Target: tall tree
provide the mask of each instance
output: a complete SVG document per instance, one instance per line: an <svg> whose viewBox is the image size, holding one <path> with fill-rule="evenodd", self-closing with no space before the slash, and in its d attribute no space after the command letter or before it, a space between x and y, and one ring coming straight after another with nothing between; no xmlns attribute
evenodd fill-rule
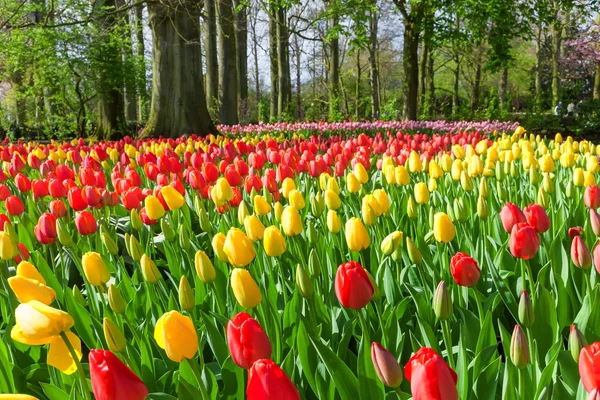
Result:
<svg viewBox="0 0 600 400"><path fill-rule="evenodd" d="M287 20L287 9L281 4L277 10L277 45L278 86L278 94L277 113L280 118L289 114L292 97L291 82L291 75L289 55L289 50L290 46L289 35Z"/></svg>
<svg viewBox="0 0 600 400"><path fill-rule="evenodd" d="M235 27L236 53L236 62L238 93L240 113L245 121L248 117L248 61L248 25L247 6L243 0L234 0L235 8Z"/></svg>
<svg viewBox="0 0 600 400"><path fill-rule="evenodd" d="M215 0L204 0L204 8L205 20L203 26L205 49L206 73L206 96L207 106L209 110L216 110L218 105L219 87L219 69L217 45L217 32L216 9Z"/></svg>
<svg viewBox="0 0 600 400"><path fill-rule="evenodd" d="M232 5L232 0L217 0L217 6L219 25L219 118L221 124L233 125L238 123L238 95L237 72L236 42L234 17Z"/></svg>
<svg viewBox="0 0 600 400"><path fill-rule="evenodd" d="M370 11L369 26L369 43L368 47L369 55L369 73L371 93L371 114L373 118L379 115L380 111L379 75L377 59L377 53L378 41L377 37L378 33L378 11L375 9Z"/></svg>
<svg viewBox="0 0 600 400"><path fill-rule="evenodd" d="M340 101L340 53L339 36L341 29L340 24L339 7L338 0L331 0L328 2L329 28L327 38L329 45L329 115L330 119L335 117L340 111L339 107Z"/></svg>
<svg viewBox="0 0 600 400"><path fill-rule="evenodd" d="M269 24L269 48L270 70L270 117L271 121L275 121L278 117L279 82L279 71L278 38L277 5L274 0L269 0L268 6Z"/></svg>
<svg viewBox="0 0 600 400"><path fill-rule="evenodd" d="M135 8L135 22L134 26L136 41L136 54L138 62L137 71L138 71L136 88L138 96L138 121L145 121L147 117L148 107L147 79L146 76L145 49L145 43L143 29L144 29L143 22L143 4L138 4Z"/></svg>
<svg viewBox="0 0 600 400"><path fill-rule="evenodd" d="M153 85L150 117L141 136L155 136L176 137L186 134L206 135L217 132L206 107L201 63L200 32L198 23L203 5L194 0L169 0L168 2L148 4L149 21L153 36Z"/></svg>

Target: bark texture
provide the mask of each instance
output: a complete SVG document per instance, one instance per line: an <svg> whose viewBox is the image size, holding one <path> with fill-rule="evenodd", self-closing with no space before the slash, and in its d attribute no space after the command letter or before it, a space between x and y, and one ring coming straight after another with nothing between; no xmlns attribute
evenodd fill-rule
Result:
<svg viewBox="0 0 600 400"><path fill-rule="evenodd" d="M217 109L218 105L218 97L219 73L217 43L217 33L216 10L215 0L204 0L204 11L205 19L203 27L205 50L206 72L206 100L208 109L212 111Z"/></svg>
<svg viewBox="0 0 600 400"><path fill-rule="evenodd" d="M235 33L234 15L231 0L217 0L217 6L219 25L219 119L221 124L234 125L238 123L238 95L237 72L236 42Z"/></svg>

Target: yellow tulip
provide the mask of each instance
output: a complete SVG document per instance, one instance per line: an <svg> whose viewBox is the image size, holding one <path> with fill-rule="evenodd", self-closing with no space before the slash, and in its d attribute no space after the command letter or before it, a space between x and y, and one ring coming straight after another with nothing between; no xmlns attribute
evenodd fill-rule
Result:
<svg viewBox="0 0 600 400"><path fill-rule="evenodd" d="M354 173L350 172L346 177L346 187L348 192L350 193L354 193L358 192L361 188L361 184L359 180Z"/></svg>
<svg viewBox="0 0 600 400"><path fill-rule="evenodd" d="M289 193L289 204L298 210L302 210L305 206L305 202L301 192L295 189Z"/></svg>
<svg viewBox="0 0 600 400"><path fill-rule="evenodd" d="M373 193L374 198L376 199L380 206L382 210L382 213L385 214L390 210L390 201L389 197L386 192L382 189L376 189Z"/></svg>
<svg viewBox="0 0 600 400"><path fill-rule="evenodd" d="M220 232L213 237L211 244L214 252L221 261L226 262L229 260L227 255L224 251L224 245L226 238L224 234Z"/></svg>
<svg viewBox="0 0 600 400"><path fill-rule="evenodd" d="M145 204L146 212L148 217L153 220L157 220L164 216L165 212L164 208L162 204L158 198L152 195L150 195L145 198Z"/></svg>
<svg viewBox="0 0 600 400"><path fill-rule="evenodd" d="M287 206L283 211L281 218L281 222L284 232L286 236L294 236L299 234L303 231L302 221L297 209L292 206Z"/></svg>
<svg viewBox="0 0 600 400"><path fill-rule="evenodd" d="M460 159L456 159L452 164L451 173L452 178L456 181L460 180L461 175L463 171L464 170L463 165Z"/></svg>
<svg viewBox="0 0 600 400"><path fill-rule="evenodd" d="M377 217L383 214L384 211L382 207L379 203L377 199L373 194L368 194L370 195L365 195L362 200L362 202L363 208L367 203L373 211Z"/></svg>
<svg viewBox="0 0 600 400"><path fill-rule="evenodd" d="M585 179L583 171L581 168L575 168L573 172L573 183L577 186L583 186L585 181Z"/></svg>
<svg viewBox="0 0 600 400"><path fill-rule="evenodd" d="M256 215L261 216L267 215L271 210L272 209L270 204L268 203L264 197L260 195L256 195L253 202L254 212Z"/></svg>
<svg viewBox="0 0 600 400"><path fill-rule="evenodd" d="M395 167L392 165L388 165L383 168L383 173L387 184L390 185L396 184Z"/></svg>
<svg viewBox="0 0 600 400"><path fill-rule="evenodd" d="M443 176L443 171L441 167L439 166L435 160L431 160L429 164L429 173L430 177L434 179L438 179Z"/></svg>
<svg viewBox="0 0 600 400"><path fill-rule="evenodd" d="M468 192L473 190L473 184L471 179L468 174L464 171L462 171L460 179L462 189Z"/></svg>
<svg viewBox="0 0 600 400"><path fill-rule="evenodd" d="M21 261L18 265L16 271L17 276L21 276L22 277L31 279L36 280L45 285L46 285L46 281L33 264L27 261Z"/></svg>
<svg viewBox="0 0 600 400"><path fill-rule="evenodd" d="M289 198L289 194L294 190L296 190L296 186L294 180L289 177L286 177L282 183L281 188L281 192L284 198Z"/></svg>
<svg viewBox="0 0 600 400"><path fill-rule="evenodd" d="M265 228L261 221L254 215L249 215L251 216L246 216L243 222L244 224L244 228L249 239L253 242L263 239Z"/></svg>
<svg viewBox="0 0 600 400"><path fill-rule="evenodd" d="M195 268L200 280L206 284L212 283L216 277L216 272L214 267L211 261L203 250L198 250L195 255Z"/></svg>
<svg viewBox="0 0 600 400"><path fill-rule="evenodd" d="M46 305L50 305L56 297L55 290L36 280L23 277L18 275L7 279L8 280L9 285L16 296L20 303L26 303L32 300L36 300Z"/></svg>
<svg viewBox="0 0 600 400"><path fill-rule="evenodd" d="M47 344L51 342L53 338L70 329L74 324L73 318L66 312L48 306L36 300L32 300L27 303L21 304L15 309L15 315L16 323L12 329L11 334L11 338L20 343L31 345L38 345Z"/></svg>
<svg viewBox="0 0 600 400"><path fill-rule="evenodd" d="M154 332L154 337L158 346L166 351L168 358L175 362L180 362L184 359L190 359L194 357L198 350L198 337L192 321L189 317L183 315L176 311L169 311L159 318L156 324Z"/></svg>
<svg viewBox="0 0 600 400"><path fill-rule="evenodd" d="M18 253L16 244L12 240L8 233L0 230L0 258L5 261L12 260Z"/></svg>
<svg viewBox="0 0 600 400"><path fill-rule="evenodd" d="M277 222L281 222L281 220L283 212L283 207L282 205L279 201L274 204L274 215Z"/></svg>
<svg viewBox="0 0 600 400"><path fill-rule="evenodd" d="M417 152L413 150L412 150L407 161L408 163L408 168L411 173L423 171L423 165L421 160Z"/></svg>
<svg viewBox="0 0 600 400"><path fill-rule="evenodd" d="M555 167L554 162L552 158L549 154L545 154L538 160L540 167L541 171L546 173L553 172Z"/></svg>
<svg viewBox="0 0 600 400"><path fill-rule="evenodd" d="M587 171L585 171L584 174L584 185L585 187L589 186L594 185L597 183L593 174Z"/></svg>
<svg viewBox="0 0 600 400"><path fill-rule="evenodd" d="M338 233L341 229L341 222L339 217L336 211L330 209L327 214L327 224L328 230L332 233Z"/></svg>
<svg viewBox="0 0 600 400"><path fill-rule="evenodd" d="M249 238L238 228L230 228L228 232L224 243L223 250L227 256L229 261L233 266L240 267L248 265L255 257L255 251Z"/></svg>
<svg viewBox="0 0 600 400"><path fill-rule="evenodd" d="M465 151L463 147L461 145L457 144L452 146L452 152L454 155L456 159L461 159L465 158Z"/></svg>
<svg viewBox="0 0 600 400"><path fill-rule="evenodd" d="M37 398L29 395L23 394L0 394L0 400L38 400Z"/></svg>
<svg viewBox="0 0 600 400"><path fill-rule="evenodd" d="M159 281L161 275L153 260L149 258L146 254L143 254L140 260L142 275L145 281L149 283L154 284Z"/></svg>
<svg viewBox="0 0 600 400"><path fill-rule="evenodd" d="M481 175L483 172L483 164L480 159L479 156L475 155L475 156L471 157L468 164L468 173L470 177L475 177Z"/></svg>
<svg viewBox="0 0 600 400"><path fill-rule="evenodd" d="M382 252L386 255L390 255L398 248L401 243L403 239L403 233L399 231L395 231L390 234L383 240L381 244L381 248Z"/></svg>
<svg viewBox="0 0 600 400"><path fill-rule="evenodd" d="M398 184L402 186L407 186L410 182L410 176L407 170L404 166L397 166L395 169L395 179Z"/></svg>
<svg viewBox="0 0 600 400"><path fill-rule="evenodd" d="M363 201L361 209L361 215L365 225L369 226L373 226L376 223L377 219L377 215L369 203L364 201L364 198Z"/></svg>
<svg viewBox="0 0 600 400"><path fill-rule="evenodd" d="M173 187L168 185L161 188L161 193L166 203L170 210L173 210L181 208L184 205L185 201L184 197Z"/></svg>
<svg viewBox="0 0 600 400"><path fill-rule="evenodd" d="M436 191L438 186L437 187L437 182L435 179L431 178L430 178L427 185L429 192L432 193Z"/></svg>
<svg viewBox="0 0 600 400"><path fill-rule="evenodd" d="M280 230L275 226L270 226L265 229L263 245L265 252L268 256L275 257L282 255L286 250L286 243L284 238Z"/></svg>
<svg viewBox="0 0 600 400"><path fill-rule="evenodd" d="M437 241L444 243L448 243L454 239L455 233L455 229L453 224L451 220L448 215L442 212L439 212L434 215L434 236Z"/></svg>
<svg viewBox="0 0 600 400"><path fill-rule="evenodd" d="M426 184L422 182L419 182L415 185L414 190L414 195L415 199L418 204L427 204L429 201L430 197L430 193L428 189Z"/></svg>
<svg viewBox="0 0 600 400"><path fill-rule="evenodd" d="M86 252L82 258L82 264L85 276L90 283L94 286L99 286L106 283L110 278L110 273L100 254L96 252Z"/></svg>
<svg viewBox="0 0 600 400"><path fill-rule="evenodd" d="M586 162L586 170L592 174L593 174L597 173L600 169L598 158L595 156L588 156Z"/></svg>
<svg viewBox="0 0 600 400"><path fill-rule="evenodd" d="M341 207L341 200L339 196L333 190L327 189L325 192L325 198L324 196L325 203L330 210L336 210Z"/></svg>
<svg viewBox="0 0 600 400"><path fill-rule="evenodd" d="M186 276L182 275L179 286L179 302L181 309L188 311L192 310L195 305L195 296L193 291Z"/></svg>
<svg viewBox="0 0 600 400"><path fill-rule="evenodd" d="M370 241L369 235L362 221L357 218L353 217L347 221L345 227L345 231L346 241L349 248L353 251L359 251L368 248Z"/></svg>
<svg viewBox="0 0 600 400"><path fill-rule="evenodd" d="M124 335L120 328L110 319L105 317L103 321L103 327L104 335L108 345L110 351L119 353L125 351L126 347L126 340Z"/></svg>
<svg viewBox="0 0 600 400"><path fill-rule="evenodd" d="M353 169L353 173L361 184L368 182L369 178L368 172L367 171L363 164L359 162L356 162Z"/></svg>
<svg viewBox="0 0 600 400"><path fill-rule="evenodd" d="M62 336L56 336L51 340L47 356L47 364L48 364L58 369L62 372L69 375L77 371L77 367L74 361ZM67 339L74 350L79 360L82 358L81 343L80 339L76 335L69 331L66 334Z"/></svg>
<svg viewBox="0 0 600 400"><path fill-rule="evenodd" d="M329 173L325 172L323 172L319 177L319 183L321 191L325 191L327 188L328 183L331 178L331 176Z"/></svg>
<svg viewBox="0 0 600 400"><path fill-rule="evenodd" d="M476 153L479 155L486 153L488 149L487 139L484 139L477 143L477 144L475 148Z"/></svg>
<svg viewBox="0 0 600 400"><path fill-rule="evenodd" d="M327 189L332 191L339 195L340 194L340 190L338 182L336 178L332 177L328 179L327 184Z"/></svg>
<svg viewBox="0 0 600 400"><path fill-rule="evenodd" d="M231 187L227 179L220 177L215 184L215 194L218 201L221 205L225 204L233 198L233 192Z"/></svg>
<svg viewBox="0 0 600 400"><path fill-rule="evenodd" d="M258 286L248 271L240 268L236 268L232 271L231 278L231 287L238 303L244 308L254 308L262 301L262 297Z"/></svg>

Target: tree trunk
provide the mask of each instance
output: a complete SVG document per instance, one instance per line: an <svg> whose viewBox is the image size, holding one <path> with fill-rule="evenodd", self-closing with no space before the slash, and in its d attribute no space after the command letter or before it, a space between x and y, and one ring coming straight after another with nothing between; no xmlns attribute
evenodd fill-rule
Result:
<svg viewBox="0 0 600 400"><path fill-rule="evenodd" d="M221 124L230 125L238 124L238 98L236 46L235 33L234 18L232 6L232 0L217 0L217 9L219 21L219 118Z"/></svg>
<svg viewBox="0 0 600 400"><path fill-rule="evenodd" d="M473 117L476 113L479 108L480 89L481 83L481 74L482 70L481 59L481 49L477 49L476 61L476 66L473 87L471 102L471 116Z"/></svg>
<svg viewBox="0 0 600 400"><path fill-rule="evenodd" d="M369 23L370 37L368 50L369 50L370 83L371 91L371 107L372 117L374 118L379 115L380 111L379 92L379 76L377 60L377 45L378 23L378 17L377 12L371 12Z"/></svg>
<svg viewBox="0 0 600 400"><path fill-rule="evenodd" d="M422 111L425 106L426 101L427 89L426 85L427 75L426 77L429 48L428 46L423 39L421 50L420 66L419 71L419 109Z"/></svg>
<svg viewBox="0 0 600 400"><path fill-rule="evenodd" d="M300 45L298 41L298 35L294 36L296 59L296 111L295 116L296 114L296 120L302 120L302 112L301 89L301 50Z"/></svg>
<svg viewBox="0 0 600 400"><path fill-rule="evenodd" d="M535 69L536 67L535 78L535 98L534 111L539 113L542 109L543 105L542 78L542 70L541 66L542 52L542 32L543 28L540 26L537 31L536 42L536 62Z"/></svg>
<svg viewBox="0 0 600 400"><path fill-rule="evenodd" d="M356 97L355 106L355 117L360 120L361 114L360 106L361 90L361 78L362 72L360 60L360 47L356 52L356 63L357 73L355 91L355 99Z"/></svg>
<svg viewBox="0 0 600 400"><path fill-rule="evenodd" d="M188 0L182 4L187 7L184 13L174 8L181 5L182 0L170 4L148 3L150 25L153 35L153 87L149 122L141 135L145 137L154 136L177 137L187 134L197 134L203 136L217 131L209 115L205 98L201 64L200 32L198 24L201 8L196 1Z"/></svg>
<svg viewBox="0 0 600 400"><path fill-rule="evenodd" d="M419 61L418 52L418 39L419 33L416 28L416 23L412 21L405 21L404 41L403 52L403 64L405 76L405 96L403 112L405 119L412 120L417 120L418 96L418 87L419 83L418 68Z"/></svg>
<svg viewBox="0 0 600 400"><path fill-rule="evenodd" d="M257 22L257 13L252 13L253 17L251 20L251 25L253 41L253 53L255 80L256 101L257 105L257 121L261 120L260 106L261 102L261 97L260 76L259 72L258 49L258 41L256 28Z"/></svg>
<svg viewBox="0 0 600 400"><path fill-rule="evenodd" d="M340 106L340 63L339 40L337 33L330 39L329 70L329 115L330 119L335 117L339 113L340 109L339 104ZM330 20L331 25L330 28L335 30L339 23L339 17L335 11Z"/></svg>
<svg viewBox="0 0 600 400"><path fill-rule="evenodd" d="M600 63L596 65L595 77L593 93L593 99L596 100L600 100Z"/></svg>
<svg viewBox="0 0 600 400"><path fill-rule="evenodd" d="M100 77L99 92L98 115L96 133L99 137L107 139L117 139L125 130L126 126L125 122L124 101L124 97L122 92L123 84L122 80L114 81L111 77L122 77L123 62L122 61L122 51L118 44L106 41L103 45L102 51L103 57L101 61L102 65L99 73ZM100 29L104 31L112 31L118 28L117 20L114 14L105 17L100 20ZM114 11L117 5L115 0L97 0L97 9L101 9L104 12ZM115 69L122 71L115 74Z"/></svg>
<svg viewBox="0 0 600 400"><path fill-rule="evenodd" d="M135 9L135 25L136 47L136 51L139 65L137 69L138 73L137 79L138 109L138 121L145 121L147 117L148 103L148 99L146 75L145 54L145 47L143 29L143 5L139 4Z"/></svg>
<svg viewBox="0 0 600 400"><path fill-rule="evenodd" d="M217 45L217 33L216 10L215 0L204 0L204 9L205 21L203 25L204 41L206 47L205 51L206 71L206 100L207 106L211 113L217 114L219 91L219 67Z"/></svg>
<svg viewBox="0 0 600 400"><path fill-rule="evenodd" d="M272 2L270 3L269 22L269 45L271 88L270 89L270 117L271 121L277 120L278 116L279 81L278 50L277 6Z"/></svg>
<svg viewBox="0 0 600 400"><path fill-rule="evenodd" d="M459 112L459 89L460 67L460 60L458 52L454 58L455 65L454 74L453 92L452 97L452 113L455 117Z"/></svg>
<svg viewBox="0 0 600 400"><path fill-rule="evenodd" d="M278 59L278 76L279 80L278 85L278 102L277 106L278 114L280 118L288 114L291 101L291 77L289 55L289 49L290 45L289 40L289 34L287 24L287 11L284 7L280 6L277 11L277 38L278 47L277 51Z"/></svg>
<svg viewBox="0 0 600 400"><path fill-rule="evenodd" d="M123 90L124 95L125 115L126 121L137 121L137 98L135 77L127 76L126 74ZM123 64L126 66L131 63L131 60L134 54L132 44L130 40L124 40L121 50ZM123 12L120 23L126 27L130 27L130 21L128 12ZM116 3L119 9L125 6L126 4L124 0L117 0Z"/></svg>
<svg viewBox="0 0 600 400"><path fill-rule="evenodd" d="M428 65L427 67L428 71L427 75L428 79L428 90L429 94L428 95L430 104L429 107L429 116L432 117L435 115L435 108L436 103L435 98L435 89L434 62L433 53L430 49L430 54L428 58Z"/></svg>
<svg viewBox="0 0 600 400"><path fill-rule="evenodd" d="M553 24L551 29L552 39L552 107L554 108L561 100L561 81L560 54L562 39L562 29L558 28Z"/></svg>
<svg viewBox="0 0 600 400"><path fill-rule="evenodd" d="M248 31L247 8L246 3L241 0L234 0L236 10L235 19L235 28L236 48L237 52L236 56L237 68L237 77L239 104L240 114L244 122L247 122L248 118L248 50Z"/></svg>
<svg viewBox="0 0 600 400"><path fill-rule="evenodd" d="M501 106L506 108L507 109L508 109L508 105L506 104L507 100L508 78L508 68L504 67L502 72L500 84L499 97L500 102Z"/></svg>

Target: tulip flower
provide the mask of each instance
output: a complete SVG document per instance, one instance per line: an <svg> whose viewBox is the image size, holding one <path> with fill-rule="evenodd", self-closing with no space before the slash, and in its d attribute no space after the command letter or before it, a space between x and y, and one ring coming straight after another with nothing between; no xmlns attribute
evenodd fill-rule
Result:
<svg viewBox="0 0 600 400"><path fill-rule="evenodd" d="M0 258L5 261L14 259L17 254L17 247L8 233L0 230Z"/></svg>
<svg viewBox="0 0 600 400"><path fill-rule="evenodd" d="M198 341L197 334L191 319L183 315L176 311L169 311L161 316L155 325L154 336L158 346L166 351L168 358L175 362L182 362L184 358L189 359L193 358L198 350Z"/></svg>
<svg viewBox="0 0 600 400"><path fill-rule="evenodd" d="M27 261L22 261L17 265L16 274L17 276L26 278L37 281L46 286L46 281L33 264Z"/></svg>
<svg viewBox="0 0 600 400"><path fill-rule="evenodd" d="M193 291L186 276L182 275L179 286L179 303L182 310L190 311L194 308L195 304L195 296Z"/></svg>
<svg viewBox="0 0 600 400"><path fill-rule="evenodd" d="M455 235L455 229L453 224L451 220L447 214L439 212L434 215L434 222L433 226L434 236L437 241L443 243L449 243L454 239Z"/></svg>
<svg viewBox="0 0 600 400"><path fill-rule="evenodd" d="M145 198L145 203L144 203L147 216L151 219L155 221L159 219L165 214L165 210L162 204L158 198L152 195L150 195Z"/></svg>
<svg viewBox="0 0 600 400"><path fill-rule="evenodd" d="M530 358L529 347L526 336L522 329L519 325L515 325L511 339L510 352L510 358L513 364L519 369L523 369L529 364Z"/></svg>
<svg viewBox="0 0 600 400"><path fill-rule="evenodd" d="M326 205L329 210L336 210L340 208L342 203L340 198L338 194L333 191L329 189L325 191L324 200Z"/></svg>
<svg viewBox="0 0 600 400"><path fill-rule="evenodd" d="M87 280L94 286L99 286L106 283L110 278L110 273L100 254L96 252L86 252L82 258L82 264L85 275Z"/></svg>
<svg viewBox="0 0 600 400"><path fill-rule="evenodd" d="M195 268L198 275L201 281L207 284L212 283L216 277L216 272L214 267L211 261L203 250L198 250L195 255Z"/></svg>
<svg viewBox="0 0 600 400"><path fill-rule="evenodd" d="M354 173L350 172L346 177L346 187L348 192L351 193L355 193L359 191L361 187L361 183L360 181Z"/></svg>
<svg viewBox="0 0 600 400"><path fill-rule="evenodd" d="M432 349L427 347L423 347L416 352L410 359L406 365L404 371L406 378L411 384L411 391L413 400L458 400L458 393L456 387L457 379L457 375L439 355Z"/></svg>
<svg viewBox="0 0 600 400"><path fill-rule="evenodd" d="M69 375L77 371L77 365L70 352L64 338L60 336L55 336L51 339L46 362L48 364L55 367L65 374ZM65 333L66 338L70 343L74 350L79 360L82 358L81 345L81 341L76 335L69 331Z"/></svg>
<svg viewBox="0 0 600 400"><path fill-rule="evenodd" d="M185 204L185 200L182 194L177 191L174 187L169 185L170 186L165 186L160 190L161 194L170 210L175 210L181 208Z"/></svg>
<svg viewBox="0 0 600 400"><path fill-rule="evenodd" d="M219 232L213 238L211 242L212 246L214 252L220 260L224 262L228 262L229 260L228 256L224 251L224 246L226 238L226 237L223 233Z"/></svg>
<svg viewBox="0 0 600 400"><path fill-rule="evenodd" d="M81 211L76 213L75 223L77 230L81 235L89 235L95 233L97 229L97 223L95 217L90 212L86 211Z"/></svg>
<svg viewBox="0 0 600 400"><path fill-rule="evenodd" d="M95 399L98 400L144 400L148 394L148 390L144 383L117 357L111 352L107 350L92 349L89 354L90 378Z"/></svg>
<svg viewBox="0 0 600 400"><path fill-rule="evenodd" d="M246 235L238 228L231 228L228 232L225 240L223 244L223 251L227 256L228 260L233 266L242 267L247 265L254 260L256 254L252 243Z"/></svg>
<svg viewBox="0 0 600 400"><path fill-rule="evenodd" d="M578 235L573 238L571 246L571 258L575 266L579 268L586 269L590 267L592 263L591 255L589 250L582 238Z"/></svg>
<svg viewBox="0 0 600 400"><path fill-rule="evenodd" d="M254 198L253 203L254 213L259 216L263 216L268 214L271 210L271 208L270 204L266 201L264 197L259 195L255 195Z"/></svg>
<svg viewBox="0 0 600 400"><path fill-rule="evenodd" d="M371 346L371 354L373 365L378 376L382 383L386 386L393 388L399 387L403 379L402 368L394 356L377 342L373 342Z"/></svg>
<svg viewBox="0 0 600 400"><path fill-rule="evenodd" d="M246 391L246 400L253 400L278 399L283 400L300 400L299 394L295 386L290 379L280 367L276 363L269 359L263 359L255 362L251 367L248 378L248 383Z"/></svg>
<svg viewBox="0 0 600 400"><path fill-rule="evenodd" d="M143 254L140 259L142 275L145 281L149 283L153 284L157 283L160 279L161 275L153 260L145 254Z"/></svg>
<svg viewBox="0 0 600 400"><path fill-rule="evenodd" d="M426 184L422 182L420 182L415 185L414 190L414 197L418 205L419 204L426 204L428 203L430 198L430 194Z"/></svg>
<svg viewBox="0 0 600 400"><path fill-rule="evenodd" d="M338 299L344 307L355 309L360 309L366 306L371 300L374 290L370 280L364 268L358 262L350 261L339 266L336 274L335 283L335 292Z"/></svg>
<svg viewBox="0 0 600 400"><path fill-rule="evenodd" d="M255 362L261 359L270 359L272 350L269 339L263 329L257 321L248 314L244 312L240 312L229 321L226 328L228 345L232 359L239 367L246 369L250 369Z"/></svg>
<svg viewBox="0 0 600 400"><path fill-rule="evenodd" d="M346 242L350 250L355 251L360 251L369 247L370 241L369 235L366 229L361 220L353 217L347 221L345 227Z"/></svg>
<svg viewBox="0 0 600 400"><path fill-rule="evenodd" d="M594 184L586 187L584 194L584 202L587 208L592 209L596 209L600 207L600 191L597 185Z"/></svg>
<svg viewBox="0 0 600 400"><path fill-rule="evenodd" d="M480 270L475 260L470 256L462 252L458 252L451 258L450 266L451 274L459 286L470 287L476 284L480 276Z"/></svg>
<svg viewBox="0 0 600 400"><path fill-rule="evenodd" d="M303 229L302 222L301 218L296 208L292 206L287 206L283 211L281 218L281 223L284 232L286 236L295 236L301 233Z"/></svg>
<svg viewBox="0 0 600 400"><path fill-rule="evenodd" d="M14 196L9 196L5 201L5 206L8 213L13 216L20 215L24 212L25 208L22 202L18 197Z"/></svg>
<svg viewBox="0 0 600 400"><path fill-rule="evenodd" d="M548 216L543 208L539 204L533 203L525 208L523 212L526 218L528 224L534 228L538 233L543 233L547 231L550 227L550 221Z"/></svg>
<svg viewBox="0 0 600 400"><path fill-rule="evenodd" d="M50 305L56 297L55 290L36 280L17 275L12 277L8 278L9 285L16 296L20 303L27 303L32 300L36 300L45 305Z"/></svg>
<svg viewBox="0 0 600 400"><path fill-rule="evenodd" d="M527 221L525 214L515 204L507 202L500 212L500 216L502 223L503 227L507 233L511 233L514 226L519 223L523 223Z"/></svg>
<svg viewBox="0 0 600 400"><path fill-rule="evenodd" d="M255 242L263 239L264 235L265 228L261 221L254 215L249 215L244 218L243 223L247 236L252 242Z"/></svg>
<svg viewBox="0 0 600 400"><path fill-rule="evenodd" d="M36 345L49 344L54 338L67 331L74 325L74 321L68 313L48 306L36 300L32 300L27 303L21 304L16 308L15 313L16 323L12 329L11 334L11 338L20 343L31 345Z"/></svg>
<svg viewBox="0 0 600 400"><path fill-rule="evenodd" d="M234 268L231 275L231 287L236 299L241 306L245 308L254 308L262 301L262 297L258 286L248 271L240 268Z"/></svg>
<svg viewBox="0 0 600 400"><path fill-rule="evenodd" d="M540 239L536 231L531 226L526 223L516 223L512 229L510 239L510 250L512 255L517 258L522 258L526 260L533 258L539 249L540 243Z"/></svg>
<svg viewBox="0 0 600 400"><path fill-rule="evenodd" d="M451 297L449 292L446 286L444 281L440 281L438 285L434 294L433 303L433 309L436 316L440 321L444 321L448 319L452 316L453 310L453 305Z"/></svg>
<svg viewBox="0 0 600 400"><path fill-rule="evenodd" d="M403 237L403 233L399 231L395 231L390 234L383 240L381 244L381 248L382 252L386 255L391 255L399 246L402 242Z"/></svg>
<svg viewBox="0 0 600 400"><path fill-rule="evenodd" d="M570 328L569 341L569 349L574 360L577 364L579 362L581 351L583 348L588 346L587 341L582 333L575 324L572 324Z"/></svg>
<svg viewBox="0 0 600 400"><path fill-rule="evenodd" d="M282 255L286 250L286 243L284 238L280 230L275 226L270 226L265 229L264 234L264 238L263 245L265 252L268 256L275 257Z"/></svg>

